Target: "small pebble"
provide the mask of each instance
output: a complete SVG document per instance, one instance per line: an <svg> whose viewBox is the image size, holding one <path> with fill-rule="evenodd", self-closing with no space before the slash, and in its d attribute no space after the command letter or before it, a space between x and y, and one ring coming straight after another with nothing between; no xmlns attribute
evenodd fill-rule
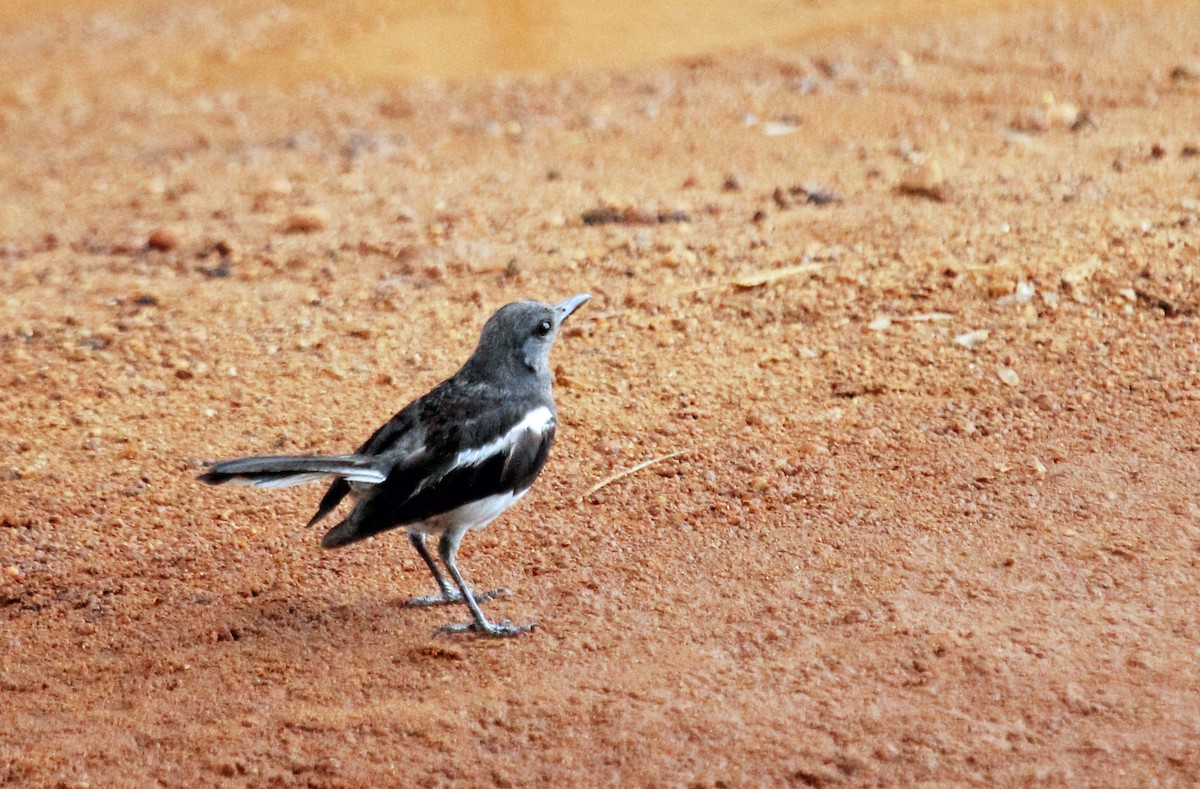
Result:
<svg viewBox="0 0 1200 789"><path fill-rule="evenodd" d="M1028 280L1022 280L1015 284L1011 292L997 299L997 305L1020 304L1026 304L1032 300L1036 294L1036 289Z"/></svg>
<svg viewBox="0 0 1200 789"><path fill-rule="evenodd" d="M953 338L954 343L966 348L974 348L983 342L987 340L990 335L990 331L985 329L977 329L960 334Z"/></svg>
<svg viewBox="0 0 1200 789"><path fill-rule="evenodd" d="M870 614L867 610L860 608L856 608L849 611L843 615L842 620L843 624L861 624L870 621Z"/></svg>
<svg viewBox="0 0 1200 789"><path fill-rule="evenodd" d="M950 188L940 164L936 159L930 159L910 173L900 184L898 188L901 193L912 196L922 197L939 202L946 202L951 196Z"/></svg>
<svg viewBox="0 0 1200 789"><path fill-rule="evenodd" d="M147 248L158 251L170 251L176 249L180 244L180 238L178 232L171 228L165 227L159 227L150 232L147 239Z"/></svg>
<svg viewBox="0 0 1200 789"><path fill-rule="evenodd" d="M892 323L892 319L887 316L879 316L868 324L868 328L873 331L884 331L891 327Z"/></svg>
<svg viewBox="0 0 1200 789"><path fill-rule="evenodd" d="M798 131L798 126L794 121L787 120L783 121L769 121L762 124L762 131L765 136L771 137L788 135Z"/></svg>
<svg viewBox="0 0 1200 789"><path fill-rule="evenodd" d="M1015 370L1007 366L1001 366L997 372L998 378L1006 385L1014 387L1019 385L1020 379Z"/></svg>
<svg viewBox="0 0 1200 789"><path fill-rule="evenodd" d="M222 257L235 257L239 256L240 250L239 246L235 242L228 239L220 239L213 243L212 250Z"/></svg>
<svg viewBox="0 0 1200 789"><path fill-rule="evenodd" d="M1073 129L1080 116L1080 110L1075 104L1068 102L1060 102L1052 105L1046 111L1046 119L1049 126L1066 129Z"/></svg>
<svg viewBox="0 0 1200 789"><path fill-rule="evenodd" d="M309 233L321 231L327 227L329 219L328 213L320 208L314 207L296 210L288 217L285 224L285 231L291 233Z"/></svg>
<svg viewBox="0 0 1200 789"><path fill-rule="evenodd" d="M1170 75L1172 79L1179 80L1191 80L1200 79L1200 62L1191 62L1193 63L1182 64L1173 68Z"/></svg>

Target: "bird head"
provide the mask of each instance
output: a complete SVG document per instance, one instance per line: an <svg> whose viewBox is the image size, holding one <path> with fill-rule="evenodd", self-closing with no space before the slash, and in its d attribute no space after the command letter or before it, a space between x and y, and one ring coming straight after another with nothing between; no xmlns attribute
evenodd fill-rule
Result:
<svg viewBox="0 0 1200 789"><path fill-rule="evenodd" d="M532 373L549 380L549 353L563 323L570 315L591 298L590 294L578 294L556 304L528 301L512 303L497 310L485 324L477 347L465 368L487 375L495 375L503 372L526 375Z"/></svg>

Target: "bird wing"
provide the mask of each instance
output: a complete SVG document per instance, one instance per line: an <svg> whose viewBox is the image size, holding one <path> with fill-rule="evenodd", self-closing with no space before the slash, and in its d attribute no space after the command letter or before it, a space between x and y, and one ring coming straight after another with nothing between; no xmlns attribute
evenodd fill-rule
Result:
<svg viewBox="0 0 1200 789"><path fill-rule="evenodd" d="M424 431L420 418L420 399L411 403L378 428L358 449L355 454L362 456L378 456L389 455L393 466L403 467L420 463L425 440ZM333 481L319 503L317 511L306 526L311 527L332 512L351 491L352 487L346 479L339 478ZM433 392L444 387L444 383Z"/></svg>
<svg viewBox="0 0 1200 789"><path fill-rule="evenodd" d="M556 432L556 417L552 405L538 401L511 402L498 391L460 389L448 397L432 397L421 405L421 429L425 439L416 461L394 469L385 482L366 490L347 520L327 532L322 544L328 547L343 545L398 526L421 521L452 510L465 503L501 493L519 492L528 488L545 463Z"/></svg>

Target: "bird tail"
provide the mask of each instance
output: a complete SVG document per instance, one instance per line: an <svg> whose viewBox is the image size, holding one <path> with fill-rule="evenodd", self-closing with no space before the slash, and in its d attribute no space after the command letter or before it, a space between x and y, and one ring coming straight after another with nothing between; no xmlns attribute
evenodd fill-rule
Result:
<svg viewBox="0 0 1200 789"><path fill-rule="evenodd" d="M362 533L358 528L358 523L349 518L342 521L324 534L321 543L322 547L328 549L342 547L370 536L373 532Z"/></svg>
<svg viewBox="0 0 1200 789"><path fill-rule="evenodd" d="M359 455L339 455L335 456L284 456L239 458L216 463L198 478L205 483L216 485L232 482L266 488L285 487L322 479L333 476L352 482L379 484L386 480L387 474L376 457Z"/></svg>

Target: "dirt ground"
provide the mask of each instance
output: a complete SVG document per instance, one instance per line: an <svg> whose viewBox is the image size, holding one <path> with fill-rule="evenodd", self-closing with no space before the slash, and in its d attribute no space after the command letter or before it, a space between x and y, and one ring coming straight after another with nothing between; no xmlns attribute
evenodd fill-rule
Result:
<svg viewBox="0 0 1200 789"><path fill-rule="evenodd" d="M7 33L9 73L0 90L0 781L19 786L763 785L856 786L1197 786L1200 776L1200 54L1200 4L1182 1L1013 8L632 69L392 85L335 80L175 90L109 18L91 11ZM398 533L330 553L304 527L321 489L206 488L194 480L206 461L247 453L349 452L394 411L457 368L491 310L515 298L559 299L582 290L595 294L555 349L560 434L546 472L518 507L464 543L460 564L476 586L508 585L513 596L486 604L493 616L541 623L530 637L500 642L431 636L464 610L404 608L403 600L432 588L426 569ZM60 76L73 57L110 69L90 90ZM670 454L651 466L587 493L607 477Z"/></svg>

